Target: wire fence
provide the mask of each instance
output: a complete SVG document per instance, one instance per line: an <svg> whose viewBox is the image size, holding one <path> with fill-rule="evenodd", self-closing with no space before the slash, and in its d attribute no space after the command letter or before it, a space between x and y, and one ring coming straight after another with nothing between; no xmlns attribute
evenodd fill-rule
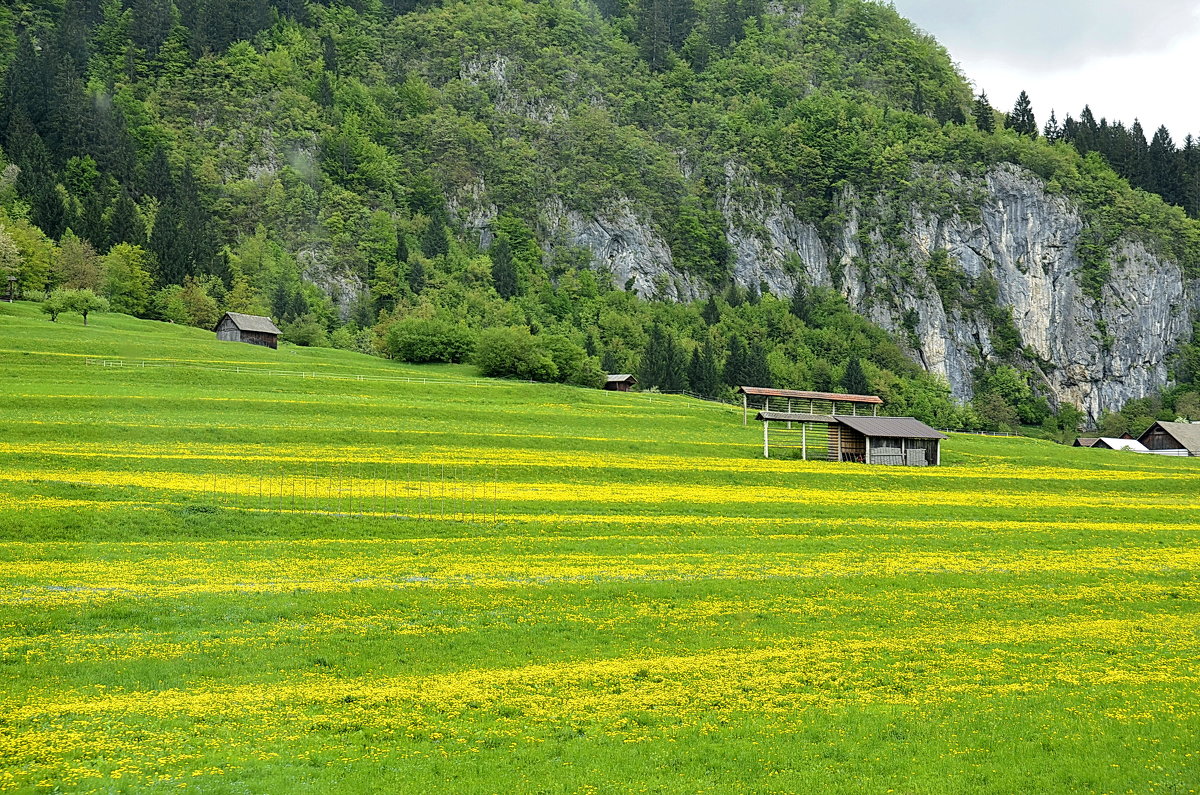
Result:
<svg viewBox="0 0 1200 795"><path fill-rule="evenodd" d="M356 518L436 520L493 524L502 521L500 486L494 470L491 477L480 479L478 469L446 464L386 465L365 469L360 465L311 464L296 469L262 466L249 472L212 472L191 477L186 487L187 507L202 511L230 510L277 515L308 515Z"/></svg>

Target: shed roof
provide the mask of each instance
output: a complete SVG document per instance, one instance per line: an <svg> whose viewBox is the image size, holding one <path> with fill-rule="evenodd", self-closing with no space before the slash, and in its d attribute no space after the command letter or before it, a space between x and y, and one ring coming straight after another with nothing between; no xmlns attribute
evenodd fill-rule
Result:
<svg viewBox="0 0 1200 795"><path fill-rule="evenodd" d="M1182 449L1186 449L1193 453L1200 453L1200 424L1157 421L1137 440L1144 444L1147 437L1156 426L1160 427L1180 444Z"/></svg>
<svg viewBox="0 0 1200 795"><path fill-rule="evenodd" d="M637 383L637 379L631 374L611 374L607 376L607 383Z"/></svg>
<svg viewBox="0 0 1200 795"><path fill-rule="evenodd" d="M770 411L772 412L763 411L758 414L756 418L759 421L815 423L837 424L840 418L827 415L820 415L801 413L778 412Z"/></svg>
<svg viewBox="0 0 1200 795"><path fill-rule="evenodd" d="M922 422L913 418L885 417L868 417L838 416L836 421L866 436L877 437L944 440L950 438Z"/></svg>
<svg viewBox="0 0 1200 795"><path fill-rule="evenodd" d="M233 312L227 312L222 318L228 317L239 330L244 331L273 334L277 335L281 333L280 329L272 322L270 318Z"/></svg>
<svg viewBox="0 0 1200 795"><path fill-rule="evenodd" d="M1080 437L1075 440L1074 447L1081 447L1090 448L1095 446L1100 439L1091 437Z"/></svg>
<svg viewBox="0 0 1200 795"><path fill-rule="evenodd" d="M879 396L854 395L848 394L815 392L740 386L737 391L742 394L750 396L757 396L791 398L798 399L861 403L882 405L884 401Z"/></svg>
<svg viewBox="0 0 1200 795"><path fill-rule="evenodd" d="M1095 446L1103 445L1113 450L1128 450L1133 452L1144 453L1150 452L1147 447L1137 440L1118 438L1102 437L1096 440Z"/></svg>

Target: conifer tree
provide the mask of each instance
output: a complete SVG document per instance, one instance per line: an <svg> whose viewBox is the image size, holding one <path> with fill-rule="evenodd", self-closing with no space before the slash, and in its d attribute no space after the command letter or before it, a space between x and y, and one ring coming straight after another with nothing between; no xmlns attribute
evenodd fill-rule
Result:
<svg viewBox="0 0 1200 795"><path fill-rule="evenodd" d="M727 344L727 352L722 376L726 384L731 387L748 386L757 386L749 378L747 367L748 352L745 343L739 335L733 334Z"/></svg>
<svg viewBox="0 0 1200 795"><path fill-rule="evenodd" d="M673 392L683 391L687 385L686 365L683 352L668 330L657 322L652 325L643 355L639 378L641 385L648 388L656 387L662 391Z"/></svg>
<svg viewBox="0 0 1200 795"><path fill-rule="evenodd" d="M842 388L847 394L862 395L870 394L870 386L859 358L852 358L849 362L841 383Z"/></svg>
<svg viewBox="0 0 1200 795"><path fill-rule="evenodd" d="M691 391L703 397L713 397L717 395L721 385L721 380L717 365L715 351L711 338L706 337L702 345L697 347L693 352L688 369L688 380Z"/></svg>
<svg viewBox="0 0 1200 795"><path fill-rule="evenodd" d="M798 319L806 323L808 322L809 303L808 298L808 293L803 282L798 280L795 287L789 308L791 314Z"/></svg>
<svg viewBox="0 0 1200 795"><path fill-rule="evenodd" d="M424 268L419 258L411 258L407 276L407 280L409 287L414 294L420 294L424 289L426 285L426 276Z"/></svg>
<svg viewBox="0 0 1200 795"><path fill-rule="evenodd" d="M701 311L701 316L707 325L712 326L720 322L721 317L720 308L714 295L710 295Z"/></svg>
<svg viewBox="0 0 1200 795"><path fill-rule="evenodd" d="M986 92L981 92L974 102L973 109L973 116L975 123L977 129L984 132L993 132L995 129L995 119L994 112L987 97Z"/></svg>
<svg viewBox="0 0 1200 795"><path fill-rule="evenodd" d="M508 299L517 295L519 288L517 271L513 259L511 247L506 237L500 236L489 250L488 254L492 262L492 274L494 286L498 294L503 298Z"/></svg>
<svg viewBox="0 0 1200 795"><path fill-rule="evenodd" d="M1051 142L1056 142L1061 140L1063 133L1057 119L1055 111L1052 109L1048 120L1043 129L1043 134L1046 139Z"/></svg>
<svg viewBox="0 0 1200 795"><path fill-rule="evenodd" d="M1026 92L1022 91L1019 95L1012 112L1006 116L1006 126L1020 134L1035 138L1038 134L1037 125L1030 98Z"/></svg>

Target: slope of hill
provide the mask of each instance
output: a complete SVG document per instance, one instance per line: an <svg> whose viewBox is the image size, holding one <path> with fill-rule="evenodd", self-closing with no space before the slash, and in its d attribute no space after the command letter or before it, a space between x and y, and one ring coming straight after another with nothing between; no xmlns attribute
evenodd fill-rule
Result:
<svg viewBox="0 0 1200 795"><path fill-rule="evenodd" d="M219 344L201 331L108 315L48 323L29 306L0 304L0 754L0 789L272 791L604 791L639 787L666 792L792 791L1043 792L1186 790L1193 778L1200 705L1193 662L1200 653L1193 461L1068 448L1027 440L953 436L942 469L914 471L761 459L757 428L743 429L739 414L695 400L476 379L470 367L406 367L351 353ZM148 364L106 368L88 359Z"/></svg>
<svg viewBox="0 0 1200 795"><path fill-rule="evenodd" d="M787 300L799 286L835 288L963 399L989 389L988 372L1011 364L1053 405L1077 405L1093 418L1171 383L1170 356L1193 335L1200 226L1156 197L1129 188L1099 158L1000 129L990 108L972 110L970 89L940 46L883 5L865 0L770 3L678 0L626 2L414 2L335 4L259 0L230 13L227 0L42 0L0 12L0 38L9 44L0 140L11 163L0 189L13 228L23 214L56 241L69 229L101 252L119 241L148 247L157 288L210 276L200 287L229 307L269 309L310 341L346 322L366 328L400 315L435 314L475 327L526 323L569 333L616 369L637 369L647 328L614 327L601 317L564 317L557 288L581 271L646 298L695 299L733 283ZM825 368L811 368L765 325L754 331L776 351L770 376L782 386L819 387ZM30 291L64 278L34 232L20 229L21 279ZM686 349L729 345L728 333L675 324ZM168 297L133 308L165 318L174 311Z"/></svg>

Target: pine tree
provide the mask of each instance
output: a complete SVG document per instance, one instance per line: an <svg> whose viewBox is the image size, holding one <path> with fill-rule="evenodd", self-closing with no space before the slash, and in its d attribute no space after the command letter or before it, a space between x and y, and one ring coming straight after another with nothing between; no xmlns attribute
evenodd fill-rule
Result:
<svg viewBox="0 0 1200 795"><path fill-rule="evenodd" d="M1062 139L1063 134L1062 129L1059 125L1055 111L1052 109L1050 116L1043 129L1043 134L1046 139L1051 142L1056 142Z"/></svg>
<svg viewBox="0 0 1200 795"><path fill-rule="evenodd" d="M427 281L424 267L419 258L411 258L407 276L407 280L410 290L415 294L420 294L425 288Z"/></svg>
<svg viewBox="0 0 1200 795"><path fill-rule="evenodd" d="M638 376L640 384L645 388L655 387L666 392L680 392L687 388L687 377L683 351L666 328L657 322L652 325L642 359L642 363Z"/></svg>
<svg viewBox="0 0 1200 795"><path fill-rule="evenodd" d="M768 359L769 350L765 342L761 339L757 339L750 346L747 353L745 374L749 385L759 386L769 388L774 386Z"/></svg>
<svg viewBox="0 0 1200 795"><path fill-rule="evenodd" d="M849 362L840 385L847 394L860 395L870 394L870 386L862 366L861 360L853 357Z"/></svg>
<svg viewBox="0 0 1200 795"><path fill-rule="evenodd" d="M1037 125L1030 98L1026 92L1022 91L1019 96L1012 111L1006 118L1006 126L1020 134L1035 138L1038 134Z"/></svg>
<svg viewBox="0 0 1200 795"><path fill-rule="evenodd" d="M109 248L122 243L139 246L145 243L145 229L137 213L137 207L129 193L126 189L122 188L119 193L108 216L107 225L107 242Z"/></svg>
<svg viewBox="0 0 1200 795"><path fill-rule="evenodd" d="M691 391L703 397L715 397L720 389L721 380L717 365L715 352L711 338L706 337L703 344L694 350L689 364L687 373L689 386Z"/></svg>
<svg viewBox="0 0 1200 795"><path fill-rule="evenodd" d="M511 247L506 237L501 236L497 239L488 252L492 262L492 277L495 288L500 297L507 299L515 297L519 291L518 276L512 254Z"/></svg>
<svg viewBox="0 0 1200 795"><path fill-rule="evenodd" d="M721 316L720 309L715 296L710 295L701 311L702 318L707 325L712 326L720 322Z"/></svg>
<svg viewBox="0 0 1200 795"><path fill-rule="evenodd" d="M798 319L806 323L808 322L809 304L808 293L803 282L798 280L795 287L789 308L791 314Z"/></svg>
<svg viewBox="0 0 1200 795"><path fill-rule="evenodd" d="M1147 189L1160 195L1168 204L1183 205L1184 177L1182 166L1182 160L1170 134L1166 126L1159 126L1148 148L1148 171L1149 179Z"/></svg>
<svg viewBox="0 0 1200 795"><path fill-rule="evenodd" d="M974 102L973 109L973 116L975 123L977 129L984 132L994 132L995 128L995 118L994 111L990 105L986 92L981 92Z"/></svg>

